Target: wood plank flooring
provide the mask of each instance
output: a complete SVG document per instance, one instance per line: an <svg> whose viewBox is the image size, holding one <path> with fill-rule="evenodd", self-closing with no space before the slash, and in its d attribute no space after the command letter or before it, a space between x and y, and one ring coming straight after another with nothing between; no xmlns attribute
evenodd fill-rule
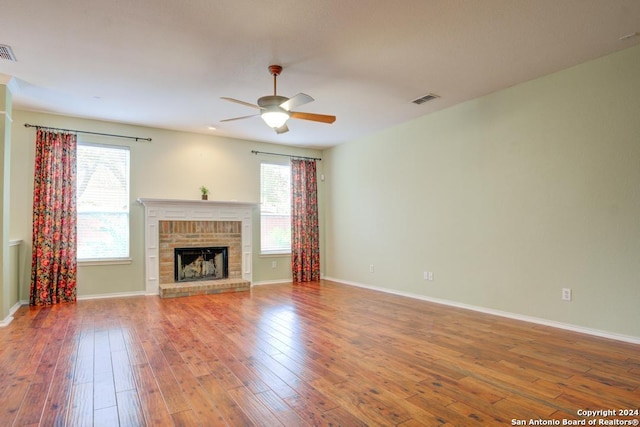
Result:
<svg viewBox="0 0 640 427"><path fill-rule="evenodd" d="M21 307L10 326L0 329L0 418L2 426L365 426L510 425L525 420L594 420L579 416L577 410L640 408L640 346L603 339L329 282L300 285L283 284L255 287L249 292L167 299L140 297L88 300L41 309Z"/></svg>

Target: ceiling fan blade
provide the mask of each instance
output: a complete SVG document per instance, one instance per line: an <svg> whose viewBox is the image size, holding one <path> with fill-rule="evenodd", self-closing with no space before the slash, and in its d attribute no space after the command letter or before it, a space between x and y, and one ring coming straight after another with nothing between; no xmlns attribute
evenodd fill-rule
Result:
<svg viewBox="0 0 640 427"><path fill-rule="evenodd" d="M226 97L221 97L221 99L239 104L247 106L253 108L260 109L262 108L257 105L253 104L243 101L232 98Z"/></svg>
<svg viewBox="0 0 640 427"><path fill-rule="evenodd" d="M220 120L220 122L226 122L238 120L259 116L261 114L255 114L251 115L232 118L228 119Z"/></svg>
<svg viewBox="0 0 640 427"><path fill-rule="evenodd" d="M275 129L275 131L277 134L281 134L289 131L288 127L285 122L281 127Z"/></svg>
<svg viewBox="0 0 640 427"><path fill-rule="evenodd" d="M291 118L307 120L326 123L330 124L335 122L337 116L310 113L298 112L291 112L290 116Z"/></svg>
<svg viewBox="0 0 640 427"><path fill-rule="evenodd" d="M281 104L280 103L280 107L289 112L291 109L304 104L314 101L314 98L306 94L302 93L298 93L298 94L290 98L286 101Z"/></svg>

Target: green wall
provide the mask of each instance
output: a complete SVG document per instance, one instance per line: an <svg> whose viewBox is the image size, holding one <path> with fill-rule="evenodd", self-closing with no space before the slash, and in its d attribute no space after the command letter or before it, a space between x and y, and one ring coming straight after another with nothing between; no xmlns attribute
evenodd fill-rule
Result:
<svg viewBox="0 0 640 427"><path fill-rule="evenodd" d="M640 338L640 103L640 47L636 47L494 93L333 148L323 153L326 179L325 274L327 278L409 294ZM572 288L573 301L561 301L561 288ZM434 281L423 280L423 271L434 272Z"/></svg>
<svg viewBox="0 0 640 427"><path fill-rule="evenodd" d="M139 198L181 199L200 199L199 186L206 185L210 190L209 200L252 202L259 202L259 164L261 160L268 160L269 156L251 154L251 150L256 150L319 157L318 151L205 135L172 131L23 111L14 109L14 119L11 160L11 207L10 238L23 240L20 250L20 299L28 301L31 257L31 230L35 129L23 127L24 123L153 138L151 142L136 141L79 134L79 141L129 146L131 155L131 220L131 263L124 265L80 265L78 275L78 297L86 297L113 294L139 293L144 291L144 208L135 201ZM259 253L259 210L254 208L254 230L253 283L291 280L290 257L261 257ZM272 260L277 262L277 268L271 268Z"/></svg>

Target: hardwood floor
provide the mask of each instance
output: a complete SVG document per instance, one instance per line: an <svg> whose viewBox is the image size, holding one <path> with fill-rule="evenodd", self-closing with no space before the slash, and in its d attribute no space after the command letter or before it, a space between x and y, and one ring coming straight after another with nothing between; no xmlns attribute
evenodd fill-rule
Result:
<svg viewBox="0 0 640 427"><path fill-rule="evenodd" d="M284 284L256 287L250 292L177 298L139 297L81 301L42 309L21 308L10 325L0 330L0 423L4 426L216 426L394 425L415 426L515 425L523 420L596 420L578 415L579 410L640 408L640 346L603 339L324 281L305 285ZM605 419L640 419L636 417L611 416Z"/></svg>

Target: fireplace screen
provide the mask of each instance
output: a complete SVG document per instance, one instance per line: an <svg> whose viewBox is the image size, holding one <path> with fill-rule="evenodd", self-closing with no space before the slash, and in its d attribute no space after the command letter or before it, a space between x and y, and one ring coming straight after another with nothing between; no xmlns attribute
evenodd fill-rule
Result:
<svg viewBox="0 0 640 427"><path fill-rule="evenodd" d="M201 248L176 248L174 251L174 269L176 282L207 280L223 279L228 277L228 247L203 247Z"/></svg>

